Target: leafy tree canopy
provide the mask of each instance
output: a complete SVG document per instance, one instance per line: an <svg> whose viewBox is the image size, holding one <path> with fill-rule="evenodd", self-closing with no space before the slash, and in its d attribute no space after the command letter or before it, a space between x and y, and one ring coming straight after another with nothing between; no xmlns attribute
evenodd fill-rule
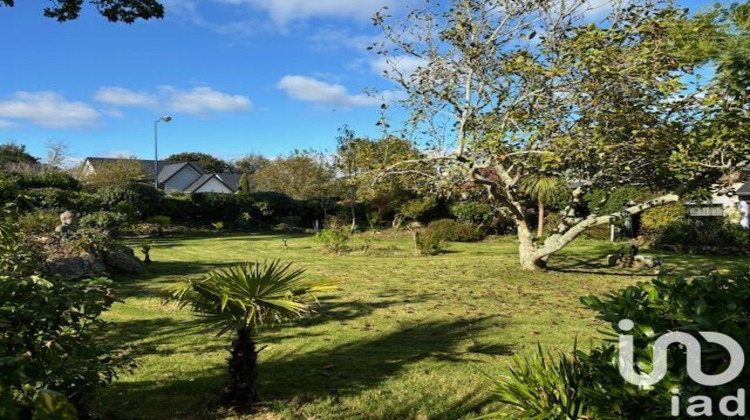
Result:
<svg viewBox="0 0 750 420"><path fill-rule="evenodd" d="M25 146L16 144L12 142L8 142L0 145L0 168L4 167L8 164L37 164L39 160L28 153Z"/></svg>
<svg viewBox="0 0 750 420"><path fill-rule="evenodd" d="M235 169L231 164L223 160L208 154L197 152L184 152L169 156L166 160L174 162L193 162L197 163L208 173L222 173L231 172Z"/></svg>
<svg viewBox="0 0 750 420"><path fill-rule="evenodd" d="M132 23L140 19L146 20L154 18L164 18L164 6L155 0L88 0L88 2L96 7L99 13L111 22L119 22ZM63 22L77 19L80 15L84 1L82 0L54 0L50 6L44 8L44 17L53 18L59 22ZM15 0L0 0L0 6L14 7Z"/></svg>

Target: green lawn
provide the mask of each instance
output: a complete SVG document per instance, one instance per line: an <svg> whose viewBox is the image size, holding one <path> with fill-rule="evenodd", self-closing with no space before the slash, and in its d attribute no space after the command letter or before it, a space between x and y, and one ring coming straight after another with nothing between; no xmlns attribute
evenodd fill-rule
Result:
<svg viewBox="0 0 750 420"><path fill-rule="evenodd" d="M260 387L263 403L254 417L265 419L307 418L312 419L441 419L470 418L499 406L488 396L481 372L497 377L505 372L513 354L533 349L537 342L554 349L570 350L577 337L579 345L587 348L600 325L589 310L583 309L577 299L586 294L600 294L650 277L646 272L614 271L601 265L606 254L618 248L603 242L581 240L551 260L551 272L531 273L519 271L513 238L496 238L473 244L452 244L449 253L433 257L412 257L410 240L391 236L376 237L369 255L357 253L341 256L324 255L308 237L260 235L211 235L153 240L151 273L137 278L118 279L118 294L125 303L116 305L107 317L118 324L109 338L115 346L129 349L139 366L131 373L125 373L101 394L94 405L101 418L218 418L227 416L216 404L224 383L227 337L218 338L190 313L162 303L162 290L177 280L231 263L277 258L298 263L310 277L341 280L340 290L322 300L317 317L264 332L261 341L267 347L260 354ZM702 272L718 266L739 270L748 268L747 259L733 258L666 256L666 267L673 271ZM281 239L288 238L288 249Z"/></svg>

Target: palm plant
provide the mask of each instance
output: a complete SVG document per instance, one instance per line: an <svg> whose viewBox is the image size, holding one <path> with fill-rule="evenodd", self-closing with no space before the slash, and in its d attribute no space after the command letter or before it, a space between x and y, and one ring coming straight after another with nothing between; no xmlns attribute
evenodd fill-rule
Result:
<svg viewBox="0 0 750 420"><path fill-rule="evenodd" d="M520 185L522 191L537 201L538 209L538 218L537 237L542 237L544 233L545 206L548 201L561 191L563 184L562 178L554 174L541 171L530 175L521 180Z"/></svg>
<svg viewBox="0 0 750 420"><path fill-rule="evenodd" d="M316 302L315 294L335 288L335 283L328 281L311 281L303 279L304 270L293 268L291 263L283 265L278 259L271 262L243 264L210 272L205 278L198 280L188 280L173 291L173 298L180 302L180 307L191 306L194 311L207 318L220 335L233 332L235 337L230 348L229 369L229 380L226 390L226 401L229 405L244 406L257 401L257 362L256 337L262 327L272 322L280 322L312 313L311 303Z"/></svg>

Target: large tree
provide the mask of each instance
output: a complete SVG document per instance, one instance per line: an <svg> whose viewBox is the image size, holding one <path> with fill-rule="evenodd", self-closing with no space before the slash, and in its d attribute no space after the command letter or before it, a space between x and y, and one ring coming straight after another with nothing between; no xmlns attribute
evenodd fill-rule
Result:
<svg viewBox="0 0 750 420"><path fill-rule="evenodd" d="M685 54L686 44L696 40L695 31L702 30L701 37L724 39L712 16L691 18L685 10L649 1L614 4L612 14L598 24L589 22L589 2L557 0L527 2L512 0L453 0L447 6L428 0L399 21L381 12L373 20L384 30L385 40L374 47L393 66L386 72L409 96L403 103L412 113L407 126L437 142L433 153L410 164L429 164L436 168L441 181L454 185L475 185L483 187L490 199L509 214L517 228L521 266L529 270L545 268L548 257L565 247L588 228L622 219L647 209L675 201L685 194L709 188L722 173L747 162L748 146L746 130L723 130L723 141L706 141L704 137L714 138L706 113L730 122L719 110L726 105L726 95L707 95L702 86L686 86L686 82L705 57ZM535 241L526 217L533 199L522 187L523 180L543 173L576 182L557 229L542 242ZM596 188L603 189L605 203L608 193L623 185L639 185L651 190L650 198L613 213L605 213L596 205L586 214L578 213L583 195ZM406 56L422 65L411 72L401 66ZM735 112L747 114L746 98ZM710 110L706 98L719 103L717 110ZM705 88L716 90L721 79ZM402 170L406 162L390 169Z"/></svg>
<svg viewBox="0 0 750 420"><path fill-rule="evenodd" d="M195 152L185 152L171 155L165 160L172 162L193 162L197 163L208 173L225 173L234 171L233 165L221 159L205 153Z"/></svg>
<svg viewBox="0 0 750 420"><path fill-rule="evenodd" d="M119 22L132 23L139 19L164 18L164 6L155 0L89 0L88 2L95 6L100 14L106 18L111 22ZM49 2L53 5L44 8L44 16L55 19L60 22L74 20L78 18L83 7L83 0L56 0ZM5 6L12 7L16 4L14 0L0 0L0 6Z"/></svg>
<svg viewBox="0 0 750 420"><path fill-rule="evenodd" d="M295 151L287 157L279 157L273 160L262 168L253 176L254 186L257 191L272 191L286 194L296 199L305 200L315 199L320 200L335 195L336 191L332 190L335 181L334 170L331 163L323 154L311 151Z"/></svg>

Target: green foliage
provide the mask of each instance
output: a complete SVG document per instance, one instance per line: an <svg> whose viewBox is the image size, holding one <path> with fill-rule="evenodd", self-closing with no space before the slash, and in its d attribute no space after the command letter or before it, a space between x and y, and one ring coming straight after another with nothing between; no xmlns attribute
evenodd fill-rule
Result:
<svg viewBox="0 0 750 420"><path fill-rule="evenodd" d="M168 157L166 160L172 162L194 162L198 164L208 173L224 173L233 171L233 166L229 163L223 160L208 154L196 152L186 152L184 153L174 154Z"/></svg>
<svg viewBox="0 0 750 420"><path fill-rule="evenodd" d="M630 186L619 187L610 192L606 190L600 189L594 190L584 196L584 200L589 211L599 214L611 214L620 212L630 204L640 202L651 194L646 188Z"/></svg>
<svg viewBox="0 0 750 420"><path fill-rule="evenodd" d="M398 213L407 219L414 220L418 220L427 213L432 210L437 206L437 201L432 197L422 197L420 198L412 199L405 202L398 208Z"/></svg>
<svg viewBox="0 0 750 420"><path fill-rule="evenodd" d="M339 227L340 228L334 227L321 230L314 238L315 242L322 244L324 250L336 254L348 251L347 244L351 240L351 235L347 229Z"/></svg>
<svg viewBox="0 0 750 420"><path fill-rule="evenodd" d="M61 212L72 208L74 200L78 193L58 188L40 188L38 189L28 189L23 192L24 199L29 204L35 207L43 209L55 210Z"/></svg>
<svg viewBox="0 0 750 420"><path fill-rule="evenodd" d="M101 15L111 22L117 22L132 23L139 19L147 20L153 18L164 18L164 6L155 0L89 0L90 3L96 7ZM83 0L56 0L53 5L44 8L44 16L62 22L73 20L78 18L83 7ZM0 0L0 6L14 6L14 0Z"/></svg>
<svg viewBox="0 0 750 420"><path fill-rule="evenodd" d="M425 235L432 236L439 241L450 242L470 242L480 240L485 236L476 226L470 223L458 221L450 219L443 219L430 222L424 232Z"/></svg>
<svg viewBox="0 0 750 420"><path fill-rule="evenodd" d="M126 212L133 212L132 216L143 219L158 213L162 200L162 196L160 192L155 189L151 185L136 183L132 183L122 187L113 187L102 190L99 195L103 209L112 210L123 210Z"/></svg>
<svg viewBox="0 0 750 420"><path fill-rule="evenodd" d="M437 255L443 252L447 245L445 240L439 236L433 233L425 231L415 232L417 246L422 255Z"/></svg>
<svg viewBox="0 0 750 420"><path fill-rule="evenodd" d="M0 145L0 169L2 169L8 164L34 164L38 163L38 159L28 154L24 145L19 145L12 142L7 142Z"/></svg>
<svg viewBox="0 0 750 420"><path fill-rule="evenodd" d="M167 227L171 225L171 218L168 216L153 216L147 219L146 218L146 223L157 225L161 227Z"/></svg>
<svg viewBox="0 0 750 420"><path fill-rule="evenodd" d="M489 203L476 200L470 201L462 201L451 204L449 208L451 214L460 221L480 225L488 224L493 218L494 210Z"/></svg>
<svg viewBox="0 0 750 420"><path fill-rule="evenodd" d="M750 251L750 230L744 229L741 225L722 221L681 221L667 226L656 240L654 247L676 251L693 252L711 252L709 248L718 248L717 252Z"/></svg>
<svg viewBox="0 0 750 420"><path fill-rule="evenodd" d="M731 357L721 345L704 341L698 333L704 331L721 333L730 336L743 348L750 346L750 277L745 274L734 278L715 275L694 278L661 276L650 282L644 282L607 294L604 298L590 296L580 299L584 306L598 312L597 318L607 323L606 339L588 351L578 351L572 356L546 357L541 349L538 357L518 359L509 377L495 382L494 389L501 400L517 409L511 418L540 419L568 419L591 418L610 420L621 419L660 419L673 418L671 413L673 390L679 393L683 413L691 396L704 395L716 401L727 395L736 395L737 390L750 387L750 375L747 368L731 383L714 387L700 385L688 377L685 346L670 346L667 373L663 380L650 387L637 387L626 382L620 375L617 336L623 332L619 330L619 322L626 319L634 321L635 328L627 333L634 338L634 365L647 373L653 369L653 344L665 333L677 331L693 335L702 342L701 367L704 372L723 372Z"/></svg>
<svg viewBox="0 0 750 420"><path fill-rule="evenodd" d="M118 238L122 229L127 223L127 217L121 213L102 211L83 216L78 223L83 228L93 229L103 232L112 238Z"/></svg>
<svg viewBox="0 0 750 420"><path fill-rule="evenodd" d="M490 379L492 386L491 392L502 402L512 407L506 412L498 413L499 417L514 419L576 420L590 417L586 401L581 392L589 377L589 372L576 351L570 356L564 353L554 354L545 351L538 345L538 351L532 355L515 355L509 375L500 380Z"/></svg>
<svg viewBox="0 0 750 420"><path fill-rule="evenodd" d="M246 194L250 192L251 191L251 187L249 177L247 173L243 173L240 178L239 183L239 190L238 192L242 194Z"/></svg>
<svg viewBox="0 0 750 420"><path fill-rule="evenodd" d="M60 224L60 220L59 213L53 211L43 210L39 210L20 215L18 218L18 222L19 230L25 234L52 234L57 226Z"/></svg>
<svg viewBox="0 0 750 420"><path fill-rule="evenodd" d="M670 204L654 208L644 211L641 215L641 229L650 234L658 233L662 232L670 226L684 221L687 213L685 206L681 203L672 203Z"/></svg>
<svg viewBox="0 0 750 420"><path fill-rule="evenodd" d="M47 171L43 172L27 172L15 174L20 189L49 188L53 188L71 191L80 191L82 187L80 182L68 173L59 171Z"/></svg>
<svg viewBox="0 0 750 420"><path fill-rule="evenodd" d="M201 280L189 280L172 291L172 296L183 306L189 306L196 312L206 317L221 334L250 327L255 333L266 324L296 318L311 312L311 304L315 302L316 294L334 289L336 283L331 281L309 280L303 278L304 270L295 268L292 263L284 264L280 260L244 264L212 271Z"/></svg>
<svg viewBox="0 0 750 420"><path fill-rule="evenodd" d="M746 275L733 278L711 275L692 279L662 276L649 283L641 283L607 295L604 299L592 296L581 299L584 305L598 312L597 318L610 324L610 335L619 334L617 324L624 319L633 320L636 326L630 334L634 336L635 364L649 371L652 361L652 345L662 334L673 331L686 332L696 336L702 343L702 371L707 372L721 372L727 367L729 354L719 345L702 340L697 331L721 332L735 339L743 350L750 347L750 337L748 321L750 313L750 278ZM618 371L615 343L608 342L590 353L584 360L594 375L586 393L592 405L596 407L597 418L641 418L648 413L648 418L668 418L672 390L680 391L683 405L692 395L705 395L717 401L724 396L736 393L738 388L747 388L750 384L750 375L746 369L738 378L729 384L715 387L707 387L696 383L687 375L684 348L670 347L667 377L652 388L640 389L624 382Z"/></svg>
<svg viewBox="0 0 750 420"><path fill-rule="evenodd" d="M123 362L112 357L111 349L103 344L101 340L110 324L103 321L100 316L114 301L109 281L100 279L70 281L42 278L39 260L23 243L13 214L6 212L0 224L0 323L3 327L0 334L0 388L6 387L12 392L17 405L28 409L34 406L35 418L72 418L71 406L56 396L56 392L78 404L93 391L111 382Z"/></svg>

